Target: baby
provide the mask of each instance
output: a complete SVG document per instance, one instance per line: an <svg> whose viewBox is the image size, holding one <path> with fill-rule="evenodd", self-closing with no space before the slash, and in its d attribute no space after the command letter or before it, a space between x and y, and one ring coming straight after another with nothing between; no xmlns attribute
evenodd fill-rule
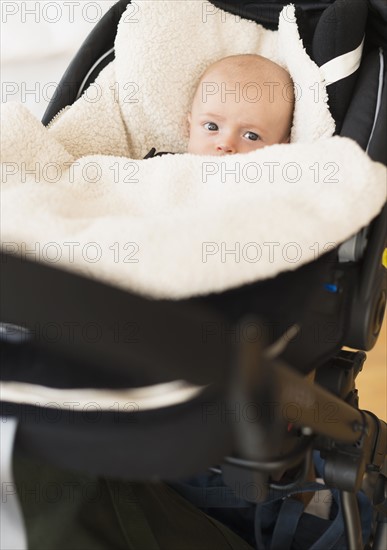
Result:
<svg viewBox="0 0 387 550"><path fill-rule="evenodd" d="M193 100L191 111L188 116L189 134L188 153L205 155L219 155L245 153L270 145L289 142L294 108L294 88L290 75L276 63L262 56L251 54L243 54L224 58L210 65L202 75Z"/></svg>
<svg viewBox="0 0 387 550"><path fill-rule="evenodd" d="M294 108L294 84L288 72L272 61L259 55L245 54L226 57L210 65L201 76L188 117L189 133L188 153L203 155L222 155L249 152L270 145L289 142ZM156 153L153 147L145 158L162 155L166 152Z"/></svg>

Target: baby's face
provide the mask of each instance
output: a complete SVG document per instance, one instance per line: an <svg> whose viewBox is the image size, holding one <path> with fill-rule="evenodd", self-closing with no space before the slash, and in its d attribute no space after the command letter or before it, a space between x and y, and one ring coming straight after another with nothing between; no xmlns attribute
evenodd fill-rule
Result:
<svg viewBox="0 0 387 550"><path fill-rule="evenodd" d="M293 111L293 102L287 99L286 90L279 90L280 86L260 86L256 83L250 82L241 82L225 80L224 75L220 71L205 77L199 85L192 106L191 112L188 116L190 134L188 148L189 153L205 155L221 155L241 153L245 153L271 145L289 142ZM259 93L261 89L261 98Z"/></svg>

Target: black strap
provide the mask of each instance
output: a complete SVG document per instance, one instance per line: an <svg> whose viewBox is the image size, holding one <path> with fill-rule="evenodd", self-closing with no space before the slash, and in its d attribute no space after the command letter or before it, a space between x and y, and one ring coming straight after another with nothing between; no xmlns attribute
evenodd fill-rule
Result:
<svg viewBox="0 0 387 550"><path fill-rule="evenodd" d="M165 152L163 151L156 153L156 149L153 147L147 154L144 158L144 160L150 158L152 158L158 156L162 156L168 154L174 154L176 153Z"/></svg>
<svg viewBox="0 0 387 550"><path fill-rule="evenodd" d="M153 147L147 154L144 158L144 159L153 158L155 155L156 149Z"/></svg>

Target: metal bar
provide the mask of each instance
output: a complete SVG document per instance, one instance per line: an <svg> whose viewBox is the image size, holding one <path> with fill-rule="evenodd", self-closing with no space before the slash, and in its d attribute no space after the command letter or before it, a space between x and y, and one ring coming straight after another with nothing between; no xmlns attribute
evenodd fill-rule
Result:
<svg viewBox="0 0 387 550"><path fill-rule="evenodd" d="M340 498L343 514L347 540L348 550L359 550L363 548L362 533L359 511L356 496L356 494L345 491L340 491Z"/></svg>

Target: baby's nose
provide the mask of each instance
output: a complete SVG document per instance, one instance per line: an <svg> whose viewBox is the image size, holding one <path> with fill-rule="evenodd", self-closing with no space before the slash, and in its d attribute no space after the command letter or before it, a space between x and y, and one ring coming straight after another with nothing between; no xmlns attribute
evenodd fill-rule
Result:
<svg viewBox="0 0 387 550"><path fill-rule="evenodd" d="M216 147L218 153L223 154L235 154L236 152L236 148L235 143L231 140L224 139L218 143Z"/></svg>

